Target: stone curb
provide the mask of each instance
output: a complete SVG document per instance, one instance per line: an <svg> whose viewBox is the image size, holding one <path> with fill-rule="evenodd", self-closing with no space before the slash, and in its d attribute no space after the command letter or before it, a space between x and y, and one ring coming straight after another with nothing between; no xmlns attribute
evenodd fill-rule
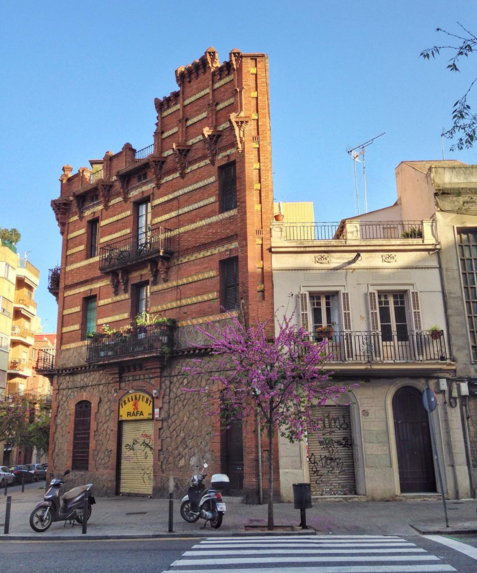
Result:
<svg viewBox="0 0 477 573"><path fill-rule="evenodd" d="M0 543L4 543L10 541L38 541L42 542L55 541L80 541L103 540L129 540L152 539L162 539L167 538L172 540L181 538L190 539L212 537L233 537L282 536L298 535L311 536L316 536L317 534L313 529L306 531L275 531L271 532L267 531L255 532L222 532L200 531L193 534L177 532L169 533L147 534L133 534L127 535L123 534L111 535L69 535L65 536L55 535L47 536L37 535L0 535Z"/></svg>
<svg viewBox="0 0 477 573"><path fill-rule="evenodd" d="M468 527L470 528L461 527L435 528L418 525L408 524L415 530L422 535L429 535L468 534L477 534L477 527Z"/></svg>

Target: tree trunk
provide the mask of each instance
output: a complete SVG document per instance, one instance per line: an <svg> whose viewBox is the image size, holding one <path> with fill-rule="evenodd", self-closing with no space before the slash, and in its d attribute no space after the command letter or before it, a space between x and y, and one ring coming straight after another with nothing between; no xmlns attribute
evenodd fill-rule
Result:
<svg viewBox="0 0 477 573"><path fill-rule="evenodd" d="M274 518L273 495L273 422L270 415L270 419L268 423L268 436L269 454L268 467L269 471L268 482L268 530L274 530Z"/></svg>

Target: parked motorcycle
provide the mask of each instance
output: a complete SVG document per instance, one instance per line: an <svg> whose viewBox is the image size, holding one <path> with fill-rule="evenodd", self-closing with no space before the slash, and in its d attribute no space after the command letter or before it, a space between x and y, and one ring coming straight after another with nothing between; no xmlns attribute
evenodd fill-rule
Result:
<svg viewBox="0 0 477 573"><path fill-rule="evenodd" d="M83 521L84 498L88 497L88 507L86 520L89 520L92 510L92 505L96 503L92 493L93 484L89 484L76 487L67 492L60 498L59 494L61 485L65 483L62 479L53 479L50 483L49 488L44 496L44 500L36 505L30 517L30 525L35 532L43 532L47 530L53 522L60 521L74 520L81 525ZM69 474L71 470L66 470L63 477Z"/></svg>
<svg viewBox="0 0 477 573"><path fill-rule="evenodd" d="M223 501L222 494L213 487L220 489L230 483L228 476L224 474L213 474L211 480L211 488L207 490L204 484L204 479L208 476L202 472L208 467L208 464L204 463L201 473L194 475L191 479L188 493L182 500L180 510L181 515L184 520L190 523L194 523L201 518L207 521L210 521L211 527L217 529L221 526L226 509L226 505Z"/></svg>

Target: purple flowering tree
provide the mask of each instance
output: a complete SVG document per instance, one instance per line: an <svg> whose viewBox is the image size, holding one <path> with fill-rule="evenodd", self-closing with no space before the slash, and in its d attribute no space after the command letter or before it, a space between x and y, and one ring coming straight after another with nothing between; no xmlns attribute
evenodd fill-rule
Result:
<svg viewBox="0 0 477 573"><path fill-rule="evenodd" d="M206 393L209 405L209 415L220 416L222 429L229 427L234 420L246 422L257 415L261 428L267 433L269 449L268 470L268 529L274 529L273 492L273 442L276 431L291 441L302 439L307 431L319 431L319 420L312 417L312 406L325 405L328 400L335 401L339 395L347 392L349 388L333 384L323 369L330 357L327 340L319 343L312 341L310 335L305 329L296 327L292 322L292 317L278 321L278 334L270 338L270 331L273 326L272 320L246 328L235 317L231 317L231 325L220 328L210 322L206 328L196 327L208 342L207 347L217 360L204 359L194 360L194 366L185 367L189 374L206 374L212 383L206 391L185 387L184 391Z"/></svg>

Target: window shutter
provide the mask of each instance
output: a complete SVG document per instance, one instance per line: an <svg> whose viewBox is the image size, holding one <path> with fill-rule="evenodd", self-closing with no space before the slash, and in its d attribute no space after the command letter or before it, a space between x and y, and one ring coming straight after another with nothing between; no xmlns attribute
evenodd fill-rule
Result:
<svg viewBox="0 0 477 573"><path fill-rule="evenodd" d="M300 292L299 295L299 303L300 323L303 328L308 332L310 332L309 323L309 294L306 292Z"/></svg>
<svg viewBox="0 0 477 573"><path fill-rule="evenodd" d="M235 163L232 163L221 168L220 169L220 190L222 205L222 211L225 212L236 208L237 204L236 189L236 176Z"/></svg>
<svg viewBox="0 0 477 573"><path fill-rule="evenodd" d="M419 292L416 290L409 291L410 297L410 303L412 322L412 327L414 332L418 332L422 331L422 325L421 316L420 303Z"/></svg>
<svg viewBox="0 0 477 573"><path fill-rule="evenodd" d="M343 332L347 332L351 331L351 312L350 307L349 292L344 291L340 292L341 302L341 306L343 322Z"/></svg>
<svg viewBox="0 0 477 573"><path fill-rule="evenodd" d="M80 401L75 406L75 415L73 435L72 470L80 470L87 471L89 468L90 432L91 416L91 403L88 401Z"/></svg>
<svg viewBox="0 0 477 573"><path fill-rule="evenodd" d="M370 320L370 328L372 332L380 332L380 324L378 302L378 296L377 291L368 291L368 301Z"/></svg>
<svg viewBox="0 0 477 573"><path fill-rule="evenodd" d="M224 261L224 306L226 310L234 310L239 308L239 295L238 272L238 259L237 257Z"/></svg>

